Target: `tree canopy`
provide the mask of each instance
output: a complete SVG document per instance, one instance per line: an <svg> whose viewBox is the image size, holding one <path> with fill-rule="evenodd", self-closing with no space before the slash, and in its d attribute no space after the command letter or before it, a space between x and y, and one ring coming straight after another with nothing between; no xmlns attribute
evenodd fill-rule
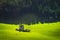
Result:
<svg viewBox="0 0 60 40"><path fill-rule="evenodd" d="M5 17L6 19L7 17L10 18L16 18L17 19L19 17L23 17L20 15L26 14L24 13L29 13L27 14L32 13L36 15L38 19L34 19L37 20L40 20L42 22L49 22L53 21L51 22L56 21L60 21L60 0L0 0L0 12L2 16L3 14L8 14L3 16ZM33 19L35 18L31 18ZM1 16L0 17L3 17Z"/></svg>

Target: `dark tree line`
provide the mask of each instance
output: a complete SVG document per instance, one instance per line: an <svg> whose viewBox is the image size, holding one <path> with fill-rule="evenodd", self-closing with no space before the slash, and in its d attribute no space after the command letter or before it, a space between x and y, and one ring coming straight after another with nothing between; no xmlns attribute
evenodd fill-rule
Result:
<svg viewBox="0 0 60 40"><path fill-rule="evenodd" d="M39 22L39 21L41 22L44 23L44 22L56 22L56 21L60 21L60 0L0 0L0 17L1 19L6 19L12 21L13 24L15 21L14 22L12 20L16 20L17 23L19 23L17 22L18 20L20 21L20 20L23 20L23 21L26 22L26 21L24 21L25 19L22 19L23 15L25 16L25 14L29 14L32 13L31 15L33 14L38 17L36 19L34 19L35 17L34 18L30 18L30 19L33 19L33 21L31 21L33 24L34 22ZM29 17L31 17L30 15ZM29 23L31 23L28 21ZM27 19L28 20L28 18ZM36 20L34 21L34 20ZM28 17L28 16L27 17Z"/></svg>

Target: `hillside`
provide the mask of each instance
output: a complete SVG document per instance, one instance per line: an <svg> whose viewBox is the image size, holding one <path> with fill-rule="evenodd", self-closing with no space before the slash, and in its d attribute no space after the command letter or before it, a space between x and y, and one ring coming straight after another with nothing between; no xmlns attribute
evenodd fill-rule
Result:
<svg viewBox="0 0 60 40"><path fill-rule="evenodd" d="M25 28L26 29L30 29L32 31L28 32L20 32L16 31L16 28L20 27L19 26L19 25L12 24L8 24L0 23L0 40L60 40L60 22L55 22L57 23L48 23L50 24L46 23L42 24L41 23L37 24L33 24L32 26L32 24L30 25L24 24Z"/></svg>

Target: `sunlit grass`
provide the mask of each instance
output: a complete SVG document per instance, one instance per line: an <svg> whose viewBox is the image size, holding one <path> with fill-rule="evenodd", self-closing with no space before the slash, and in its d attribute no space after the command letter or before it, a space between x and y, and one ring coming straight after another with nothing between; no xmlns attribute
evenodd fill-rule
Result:
<svg viewBox="0 0 60 40"><path fill-rule="evenodd" d="M16 31L16 28L19 28L19 25L12 24L8 24L0 23L0 40L60 40L60 22L55 22L57 23L48 23L40 24L42 23L37 24L33 24L32 26L32 24L30 25L24 24L25 29L30 29L30 32L20 32Z"/></svg>

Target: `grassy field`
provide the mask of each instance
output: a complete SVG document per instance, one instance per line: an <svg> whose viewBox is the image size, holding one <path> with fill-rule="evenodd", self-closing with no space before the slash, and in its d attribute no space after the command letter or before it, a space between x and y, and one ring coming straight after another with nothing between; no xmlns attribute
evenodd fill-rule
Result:
<svg viewBox="0 0 60 40"><path fill-rule="evenodd" d="M24 24L25 29L30 29L32 31L28 32L20 32L16 31L16 28L20 27L18 26L20 25L8 24L0 23L0 40L60 40L60 22L55 22L57 23L48 23L50 24L46 23L42 24L41 23L37 24L33 24L32 26L32 24L30 25Z"/></svg>

